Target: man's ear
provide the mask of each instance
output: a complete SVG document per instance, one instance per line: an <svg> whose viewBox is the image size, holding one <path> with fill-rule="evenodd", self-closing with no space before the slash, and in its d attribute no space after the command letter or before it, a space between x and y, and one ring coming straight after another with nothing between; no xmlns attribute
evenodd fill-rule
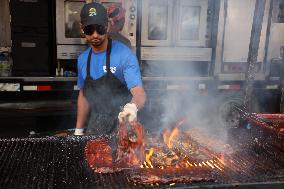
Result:
<svg viewBox="0 0 284 189"><path fill-rule="evenodd" d="M85 37L85 35L83 30L83 26L80 22L80 28L81 36L84 37Z"/></svg>

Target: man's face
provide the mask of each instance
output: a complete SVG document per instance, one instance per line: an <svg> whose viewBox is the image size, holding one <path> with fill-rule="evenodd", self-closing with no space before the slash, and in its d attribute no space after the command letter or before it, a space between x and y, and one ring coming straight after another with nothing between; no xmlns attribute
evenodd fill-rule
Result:
<svg viewBox="0 0 284 189"><path fill-rule="evenodd" d="M89 25L82 28L84 32L87 42L94 47L100 47L106 39L107 27L99 25Z"/></svg>

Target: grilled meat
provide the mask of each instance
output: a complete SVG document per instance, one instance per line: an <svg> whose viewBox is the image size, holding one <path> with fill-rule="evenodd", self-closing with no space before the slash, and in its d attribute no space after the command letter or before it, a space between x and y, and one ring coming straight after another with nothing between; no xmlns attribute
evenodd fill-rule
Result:
<svg viewBox="0 0 284 189"><path fill-rule="evenodd" d="M213 175L212 171L200 168L196 167L198 168L184 169L169 168L163 169L138 169L129 171L130 173L130 178L132 182L140 184L147 184L145 185L154 184L162 184L179 183L183 183L202 182L215 181L216 179Z"/></svg>
<svg viewBox="0 0 284 189"><path fill-rule="evenodd" d="M92 169L96 172L105 173L109 172L113 172L115 169L113 165L112 150L110 146L110 142L106 139L96 139L94 140L88 141L85 147L85 156L88 163L91 168Z"/></svg>
<svg viewBox="0 0 284 189"><path fill-rule="evenodd" d="M95 172L104 173L108 173L121 170L127 167L139 167L143 162L145 157L144 150L144 132L143 127L140 123L136 122L129 124L128 122L120 123L117 138L117 148L112 150L111 143L108 139L101 138L89 141L85 147L85 156L87 161L89 165ZM116 149L115 157L113 159L113 153Z"/></svg>
<svg viewBox="0 0 284 189"><path fill-rule="evenodd" d="M144 130L142 125L138 122L123 122L119 124L118 137L118 142L117 153L116 164L117 162L120 166L131 167L139 167L143 162L145 157L144 150Z"/></svg>

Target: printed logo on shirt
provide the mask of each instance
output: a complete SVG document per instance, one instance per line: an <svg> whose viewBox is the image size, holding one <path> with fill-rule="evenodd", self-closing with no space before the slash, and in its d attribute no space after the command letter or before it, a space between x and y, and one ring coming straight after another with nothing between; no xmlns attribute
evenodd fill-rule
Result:
<svg viewBox="0 0 284 189"><path fill-rule="evenodd" d="M116 71L116 67L110 67L111 74L112 72L114 74ZM106 66L103 66L103 70L106 74L107 71Z"/></svg>

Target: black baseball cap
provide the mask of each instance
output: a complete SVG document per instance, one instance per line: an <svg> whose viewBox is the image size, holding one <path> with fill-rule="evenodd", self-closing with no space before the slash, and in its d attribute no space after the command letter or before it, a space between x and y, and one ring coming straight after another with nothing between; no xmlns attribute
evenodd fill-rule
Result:
<svg viewBox="0 0 284 189"><path fill-rule="evenodd" d="M104 6L98 3L94 2L90 3L85 4L81 10L81 15L80 13L81 18L81 22L83 26L92 25L98 25L107 26L108 22L107 10L106 10Z"/></svg>

